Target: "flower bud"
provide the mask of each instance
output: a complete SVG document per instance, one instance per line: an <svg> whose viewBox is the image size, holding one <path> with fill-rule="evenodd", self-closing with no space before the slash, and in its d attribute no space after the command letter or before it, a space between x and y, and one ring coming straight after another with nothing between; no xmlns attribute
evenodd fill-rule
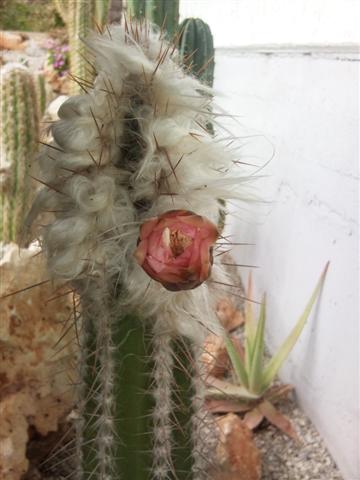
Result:
<svg viewBox="0 0 360 480"><path fill-rule="evenodd" d="M173 291L193 289L201 284L209 277L213 260L212 251L213 245L218 237L217 227L207 219L190 211L182 210L173 210L148 220L142 224L137 248L134 255L139 264L151 278L159 282L167 289Z"/></svg>

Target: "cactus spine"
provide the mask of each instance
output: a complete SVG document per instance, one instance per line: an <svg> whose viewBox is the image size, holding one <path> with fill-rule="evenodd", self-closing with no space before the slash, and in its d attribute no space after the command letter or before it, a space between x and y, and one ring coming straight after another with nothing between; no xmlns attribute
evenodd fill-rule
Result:
<svg viewBox="0 0 360 480"><path fill-rule="evenodd" d="M177 30L179 18L179 0L128 0L127 5L129 16L140 19L144 17L150 22L157 25L165 30L170 38L173 36Z"/></svg>
<svg viewBox="0 0 360 480"><path fill-rule="evenodd" d="M215 65L214 58L214 53L213 38L208 24L197 18L184 19L179 28L181 33L179 41L179 51L182 62L189 68L190 72L198 78L203 83L210 86L213 86L214 69Z"/></svg>
<svg viewBox="0 0 360 480"><path fill-rule="evenodd" d="M1 97L2 101L1 112L1 157L2 161L1 174L4 178L2 184L0 214L1 218L0 227L0 239L5 242L15 241L20 234L25 214L29 204L30 196L30 183L29 170L32 159L38 147L39 121L37 103L34 99L36 95L33 78L30 72L24 67L19 65L3 71L1 77Z"/></svg>

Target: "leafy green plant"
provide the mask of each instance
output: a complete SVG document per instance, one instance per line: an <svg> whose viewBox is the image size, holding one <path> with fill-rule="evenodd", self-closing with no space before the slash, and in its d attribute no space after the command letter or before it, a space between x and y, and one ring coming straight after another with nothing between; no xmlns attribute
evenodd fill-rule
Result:
<svg viewBox="0 0 360 480"><path fill-rule="evenodd" d="M264 417L291 436L296 437L295 432L286 417L276 410L272 403L285 395L293 388L289 385L273 386L279 370L295 345L303 329L324 284L329 263L327 263L313 292L306 306L289 335L269 361L265 363L265 343L264 338L266 319L266 299L265 294L262 300L258 320L255 319L251 302L247 302L245 318L244 349L241 343L233 341L226 332L224 338L225 346L230 359L234 378L234 382L230 382L213 378L208 381L209 387L207 394L208 398L220 400L220 403L211 403L211 411L229 411L248 412L244 419L252 429L259 424ZM247 298L252 298L252 284L250 276Z"/></svg>

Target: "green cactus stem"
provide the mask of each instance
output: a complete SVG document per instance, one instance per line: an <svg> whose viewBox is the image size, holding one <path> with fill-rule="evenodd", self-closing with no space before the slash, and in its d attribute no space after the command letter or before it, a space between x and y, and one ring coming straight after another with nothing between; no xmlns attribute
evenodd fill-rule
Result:
<svg viewBox="0 0 360 480"><path fill-rule="evenodd" d="M1 126L1 139L2 175L4 179L2 183L0 213L0 239L4 242L16 241L21 231L25 214L29 205L31 190L31 179L29 175L30 164L38 147L39 127L39 120L37 106L34 100L36 94L32 75L24 66L15 66L1 74Z"/></svg>
<svg viewBox="0 0 360 480"><path fill-rule="evenodd" d="M127 3L127 13L129 17L134 17L138 19L145 17L146 11L146 0L128 0Z"/></svg>
<svg viewBox="0 0 360 480"><path fill-rule="evenodd" d="M38 117L40 122L45 113L47 107L52 98L52 93L51 88L47 82L44 76L41 72L37 72L33 74L35 93L36 91L36 98Z"/></svg>
<svg viewBox="0 0 360 480"><path fill-rule="evenodd" d="M187 66L191 73L199 79L200 81L209 86L213 86L214 70L215 65L213 39L209 25L197 18L187 18L180 24L179 31L181 32L179 40L179 52L182 63Z"/></svg>
<svg viewBox="0 0 360 480"><path fill-rule="evenodd" d="M85 60L88 56L85 45L82 40L88 35L91 30L102 29L107 21L109 6L109 0L74 0L70 2L66 0L56 0L56 8L66 24L67 24L70 50L70 72L80 83L85 85L92 82L93 76L93 72L90 64ZM75 95L82 92L81 86L75 80L71 86L71 94Z"/></svg>
<svg viewBox="0 0 360 480"><path fill-rule="evenodd" d="M95 0L94 20L95 22L100 28L106 24L108 15L110 0Z"/></svg>
<svg viewBox="0 0 360 480"><path fill-rule="evenodd" d="M192 386L193 367L190 350L186 343L180 339L173 339L158 322L147 322L134 315L118 316L115 298L99 283L92 281L80 285L79 291L82 299L82 335L80 349L81 378L79 385L79 407L77 456L79 460L78 479L84 480L89 477L100 480L105 479L130 478L134 480L164 480L173 477L171 472L176 470L176 478L180 480L189 478L193 463L192 451L191 418L193 413L192 402L193 395Z"/></svg>
<svg viewBox="0 0 360 480"><path fill-rule="evenodd" d="M170 38L174 35L177 30L179 18L179 0L150 0L146 2L146 16L149 21L157 25L165 30Z"/></svg>
<svg viewBox="0 0 360 480"><path fill-rule="evenodd" d="M173 37L177 30L179 18L179 0L128 0L127 7L129 16L138 18L139 19L145 17L150 22L157 25L165 30L169 37Z"/></svg>
<svg viewBox="0 0 360 480"><path fill-rule="evenodd" d="M94 26L95 5L93 1L81 0L77 0L71 3L71 4L68 16L68 29L69 41L70 63L70 73L77 81L83 84L91 83L93 75L89 63L84 59L88 57L88 53L85 45L82 40L86 37ZM71 94L75 95L82 92L81 86L75 81L71 83Z"/></svg>

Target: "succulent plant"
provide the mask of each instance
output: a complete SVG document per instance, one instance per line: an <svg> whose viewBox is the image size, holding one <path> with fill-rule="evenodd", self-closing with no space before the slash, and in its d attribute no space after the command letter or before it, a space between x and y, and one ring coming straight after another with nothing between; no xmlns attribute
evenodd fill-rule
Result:
<svg viewBox="0 0 360 480"><path fill-rule="evenodd" d="M34 78L27 68L19 64L8 64L1 70L1 158L2 162L1 171L1 178L0 237L3 242L16 241L20 233L29 203L31 192L31 180L29 173L31 163L38 148L39 128L39 112Z"/></svg>
<svg viewBox="0 0 360 480"><path fill-rule="evenodd" d="M146 14L146 0L128 0L127 3L127 14L128 14L130 18L134 17L138 19L144 18Z"/></svg>
<svg viewBox="0 0 360 480"><path fill-rule="evenodd" d="M179 17L179 0L128 0L127 5L127 11L130 17L135 17L139 19L146 18L150 22L165 30L170 38L174 36L177 30Z"/></svg>
<svg viewBox="0 0 360 480"><path fill-rule="evenodd" d="M197 77L202 82L207 85L212 86L214 77L214 69L215 65L213 39L209 25L202 20L197 18L187 18L179 26L180 37L179 35L179 51L181 60L191 73Z"/></svg>
<svg viewBox="0 0 360 480"><path fill-rule="evenodd" d="M70 62L70 73L74 80L71 85L71 94L78 94L85 89L85 86L82 89L81 85L89 85L93 80L94 72L89 59L89 53L83 40L87 37L92 30L97 29L102 29L106 23L109 7L109 0L74 0L70 2L66 0L54 0L57 10L66 24L68 29Z"/></svg>
<svg viewBox="0 0 360 480"><path fill-rule="evenodd" d="M38 117L40 122L44 115L47 107L52 98L52 93L51 88L48 84L45 77L42 72L35 72L33 74L35 93L36 91L36 98L38 113Z"/></svg>
<svg viewBox="0 0 360 480"><path fill-rule="evenodd" d="M303 329L323 286L328 268L328 262L304 310L290 334L270 360L265 365L265 344L264 339L266 315L266 301L264 296L261 304L259 318L257 322L254 317L252 303L252 283L250 275L247 294L248 298L245 317L244 348L240 342L233 339L226 333L224 339L226 349L231 362L234 379L233 383L210 376L207 381L209 386L207 394L209 400L208 407L212 412L246 412L245 421L249 427L253 428L259 424L264 417L290 436L297 439L296 433L288 419L275 409L271 403L288 394L292 387L288 385L273 385L276 375L296 343Z"/></svg>
<svg viewBox="0 0 360 480"><path fill-rule="evenodd" d="M70 66L70 72L75 81L71 85L71 94L77 94L81 92L81 86L80 82L85 85L92 81L93 74L90 66L86 59L88 56L87 48L83 41L88 35L94 26L95 5L94 1L82 0L77 0L70 3L70 9L68 13L68 20L67 24L69 40ZM84 85L83 89L87 89Z"/></svg>
<svg viewBox="0 0 360 480"><path fill-rule="evenodd" d="M208 107L209 98L201 93L210 90L193 77L187 76L172 56L175 48L141 22L124 22L92 37L87 43L91 49L96 76L93 85L79 79L87 93L69 98L59 109L59 120L51 126L53 141L43 148L39 156L41 179L45 186L34 202L27 219L27 226L45 209L54 212L54 218L42 230L42 242L51 276L71 285L80 296L81 308L74 320L78 326L79 363L77 439L74 454L78 461L78 478L113 479L122 477L136 480L150 477L160 480L171 478L207 478L208 464L212 457L203 431L211 420L203 406L205 387L201 379L202 367L199 361L202 342L209 328L216 331L220 329L213 306L218 294L212 282L226 282L227 276L217 259L219 245L214 234L219 217L219 198L243 199L247 177L241 175L232 150L214 139L203 129L211 117ZM152 279L139 264L144 251L148 262L157 270L157 279L164 280L160 270L167 268L167 285L191 275L192 289L171 291ZM182 216L169 226L164 219L188 210L190 205L194 214ZM163 228L163 235L149 238L145 233L150 223L152 229ZM210 271L210 246L214 243L214 262Z"/></svg>

